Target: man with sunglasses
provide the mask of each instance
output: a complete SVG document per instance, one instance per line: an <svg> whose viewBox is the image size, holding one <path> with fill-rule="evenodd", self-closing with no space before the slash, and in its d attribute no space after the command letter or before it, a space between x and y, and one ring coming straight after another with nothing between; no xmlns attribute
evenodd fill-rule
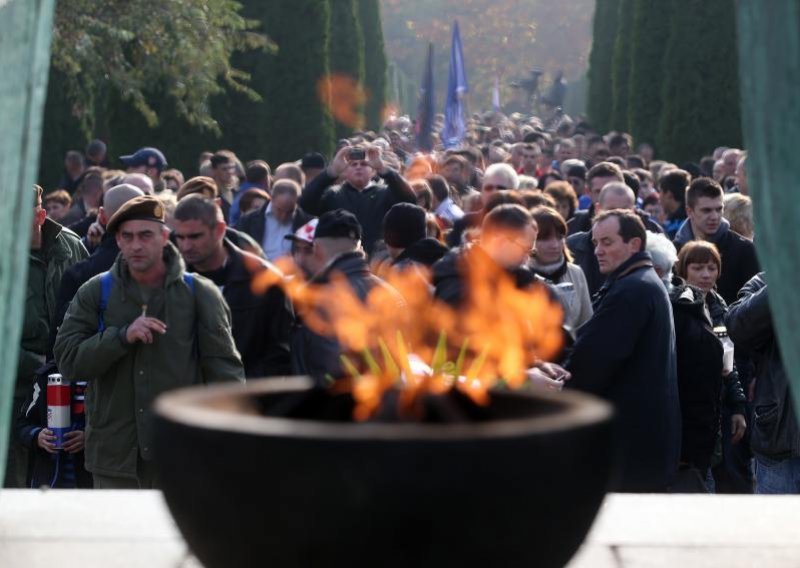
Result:
<svg viewBox="0 0 800 568"><path fill-rule="evenodd" d="M374 146L364 147L344 146L338 152L327 168L307 184L299 200L300 207L309 214L319 216L329 211L342 209L353 213L363 229L363 246L368 254L372 253L375 243L382 238L382 219L393 205L404 202L416 204L416 196L410 185L401 174L389 166L383 156L381 148Z"/></svg>

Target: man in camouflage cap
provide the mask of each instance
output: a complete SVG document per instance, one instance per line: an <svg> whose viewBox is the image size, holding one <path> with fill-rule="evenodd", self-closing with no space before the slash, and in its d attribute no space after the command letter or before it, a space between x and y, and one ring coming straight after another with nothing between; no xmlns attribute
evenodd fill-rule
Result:
<svg viewBox="0 0 800 568"><path fill-rule="evenodd" d="M125 203L109 220L107 230L114 234L121 253L110 271L93 278L81 287L71 304L57 336L54 351L59 368L66 378L87 380L86 469L94 475L95 488L158 488L152 460L152 402L162 392L178 387L222 381L244 380L243 367L231 334L231 314L218 288L202 276L186 273L179 252L170 242L163 204L153 196L139 196Z"/></svg>

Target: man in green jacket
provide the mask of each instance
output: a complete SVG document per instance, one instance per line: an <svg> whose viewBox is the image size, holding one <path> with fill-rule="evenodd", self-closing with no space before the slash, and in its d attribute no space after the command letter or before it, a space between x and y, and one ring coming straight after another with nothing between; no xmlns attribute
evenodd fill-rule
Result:
<svg viewBox="0 0 800 568"><path fill-rule="evenodd" d="M34 201L34 212L32 225L25 309L12 412L17 413L33 386L33 381L36 370L43 365L47 356L51 326L55 325L56 299L62 276L69 267L87 257L88 253L77 235L48 218L42 204L42 188L36 184L33 189ZM28 450L12 435L10 439L5 487L25 488L29 459Z"/></svg>
<svg viewBox="0 0 800 568"><path fill-rule="evenodd" d="M57 336L54 350L59 369L67 378L88 380L85 468L93 474L95 488L127 489L159 487L152 460L152 403L159 394L178 387L224 381L244 381L242 362L232 339L230 312L218 288L210 281L198 275L186 275L180 253L169 241L169 231L164 224L164 207L153 196L140 196L126 203L110 219L106 229L115 235L121 253L108 275L98 275L82 286L70 306ZM101 310L101 299L106 296L106 308Z"/></svg>

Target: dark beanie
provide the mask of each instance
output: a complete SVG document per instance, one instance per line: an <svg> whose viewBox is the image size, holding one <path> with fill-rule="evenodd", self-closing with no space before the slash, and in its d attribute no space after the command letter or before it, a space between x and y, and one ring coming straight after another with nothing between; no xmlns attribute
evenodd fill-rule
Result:
<svg viewBox="0 0 800 568"><path fill-rule="evenodd" d="M411 203L397 203L386 214L383 221L383 229L384 239L387 245L397 248L406 248L418 241L426 238L426 213L423 208Z"/></svg>

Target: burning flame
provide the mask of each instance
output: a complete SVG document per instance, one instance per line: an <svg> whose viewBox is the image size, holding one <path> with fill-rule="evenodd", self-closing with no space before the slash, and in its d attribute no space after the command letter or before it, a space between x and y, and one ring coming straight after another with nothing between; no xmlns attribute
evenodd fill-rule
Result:
<svg viewBox="0 0 800 568"><path fill-rule="evenodd" d="M278 261L287 278L274 271L264 271L254 276L253 289L258 294L275 285L282 287L306 325L317 334L337 339L343 351L343 366L351 380L337 383L337 388L348 388L356 401L355 419L367 420L380 408L386 390L399 387L399 412L405 416L417 416L421 411L422 396L457 388L480 405L488 404L490 390L502 381L512 388L520 388L527 379L526 370L540 360L546 360L556 355L562 344L563 309L542 285L519 290L511 276L484 255L466 253L462 267L467 295L457 309L432 297L429 273L422 270L393 270L383 276L390 287L376 286L362 303L342 274L333 274L328 285L306 282L291 260ZM419 362L430 362L428 367Z"/></svg>
<svg viewBox="0 0 800 568"><path fill-rule="evenodd" d="M320 99L328 108L334 119L346 126L358 129L362 128L364 120L363 107L368 98L366 91L354 78L343 74L332 74L322 77L317 83L317 92Z"/></svg>

